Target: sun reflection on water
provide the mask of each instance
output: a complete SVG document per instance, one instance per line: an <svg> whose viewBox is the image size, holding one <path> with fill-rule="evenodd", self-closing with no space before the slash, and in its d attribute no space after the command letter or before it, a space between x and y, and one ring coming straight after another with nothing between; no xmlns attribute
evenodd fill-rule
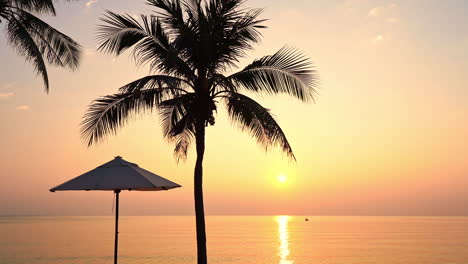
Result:
<svg viewBox="0 0 468 264"><path fill-rule="evenodd" d="M280 245L278 250L279 250L280 261L279 264L292 264L295 262L293 261L288 259L290 253L289 246L289 238L288 227L288 223L290 219L290 216L278 216L277 215L276 220L278 223L278 233Z"/></svg>

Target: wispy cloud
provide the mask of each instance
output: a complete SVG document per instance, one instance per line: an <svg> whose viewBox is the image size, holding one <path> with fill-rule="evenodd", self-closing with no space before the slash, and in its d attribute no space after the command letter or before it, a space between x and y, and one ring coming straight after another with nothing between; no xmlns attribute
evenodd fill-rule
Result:
<svg viewBox="0 0 468 264"><path fill-rule="evenodd" d="M99 1L97 0L90 0L85 3L86 8L89 8L93 5Z"/></svg>
<svg viewBox="0 0 468 264"><path fill-rule="evenodd" d="M398 6L394 3L387 3L389 4L374 7L370 9L368 13L368 17L373 21L372 25L376 28L378 34L374 35L370 40L372 44L377 44L389 41L394 30L394 25L388 25L393 24L400 22L398 11Z"/></svg>
<svg viewBox="0 0 468 264"><path fill-rule="evenodd" d="M22 111L26 111L30 109L30 106L28 105L19 105L15 108L18 110Z"/></svg>
<svg viewBox="0 0 468 264"><path fill-rule="evenodd" d="M378 6L373 8L369 10L368 15L370 17L378 17L387 16L395 11L392 11L397 8L397 5L394 3L389 4L384 6Z"/></svg>
<svg viewBox="0 0 468 264"><path fill-rule="evenodd" d="M8 92L6 93L0 93L0 100L5 100L9 98L14 96L16 94L12 92Z"/></svg>
<svg viewBox="0 0 468 264"><path fill-rule="evenodd" d="M372 40L372 41L374 44L378 44L378 43L383 41L384 40L384 36L380 34L378 35L376 35Z"/></svg>
<svg viewBox="0 0 468 264"><path fill-rule="evenodd" d="M373 8L369 11L368 16L372 17L376 17L380 15L381 13L381 8L377 7Z"/></svg>

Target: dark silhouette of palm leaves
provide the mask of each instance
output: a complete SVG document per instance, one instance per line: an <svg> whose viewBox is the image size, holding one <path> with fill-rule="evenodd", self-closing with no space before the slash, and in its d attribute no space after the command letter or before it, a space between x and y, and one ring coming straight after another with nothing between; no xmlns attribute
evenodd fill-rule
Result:
<svg viewBox="0 0 468 264"><path fill-rule="evenodd" d="M242 87L249 91L258 92L264 92L270 94L284 93L294 96L301 100L306 102L313 99L313 95L317 84L317 79L314 72L310 69L311 63L309 59L292 47L284 47L274 54L270 56L266 56L260 59L256 60L241 71L234 74L228 77L234 84Z"/></svg>
<svg viewBox="0 0 468 264"><path fill-rule="evenodd" d="M0 0L0 23L6 23L6 33L8 42L15 48L18 53L32 63L37 74L41 76L44 82L46 93L49 89L49 83L46 65L46 62L56 66L67 67L73 70L77 68L79 64L81 46L66 35L57 30L37 17L32 13L55 15L54 1L50 0Z"/></svg>
<svg viewBox="0 0 468 264"><path fill-rule="evenodd" d="M98 39L101 43L98 49L104 52L112 53L119 55L130 47L134 48L132 54L138 64L142 64L149 63L152 70L176 76L183 76L187 78L193 78L194 74L188 65L178 55L171 47L169 37L163 29L161 23L156 16L149 16L141 15L142 22L141 24L130 15L121 15L108 11L106 16L102 19L106 24L99 27Z"/></svg>
<svg viewBox="0 0 468 264"><path fill-rule="evenodd" d="M294 159L295 159L292 149L284 133L281 128L271 115L269 110L263 107L253 99L241 94L232 92L227 95L227 106L229 115L232 121L240 126L241 129L249 131L251 136L256 139L258 143L262 145L266 148L273 145L277 145L289 156Z"/></svg>
<svg viewBox="0 0 468 264"><path fill-rule="evenodd" d="M155 74L134 81L120 88L120 93L101 98L92 103L82 125L82 133L89 146L110 134L116 133L118 129L126 123L132 112L159 109L165 136L176 141L176 156L186 153L194 133L194 124L198 121L209 124L214 122L214 113L219 102L224 102L232 120L246 130L263 146L277 145L291 157L295 157L283 132L268 110L247 96L240 94L242 90L270 94L288 94L306 102L312 100L317 84L317 78L311 61L296 49L286 46L274 54L254 61L242 70L230 75L225 75L226 71L236 64L259 39L263 20L258 18L262 9L241 9L239 0L184 1L170 0L148 0L148 4L157 8L156 15L141 15L140 21L127 14L121 15L108 11L103 19L104 24L99 27L100 50L118 55L133 47L132 54L138 64L148 63Z"/></svg>

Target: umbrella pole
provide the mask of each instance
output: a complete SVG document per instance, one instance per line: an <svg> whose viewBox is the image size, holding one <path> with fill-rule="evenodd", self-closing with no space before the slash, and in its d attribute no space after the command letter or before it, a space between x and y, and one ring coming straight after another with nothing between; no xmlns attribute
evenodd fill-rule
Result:
<svg viewBox="0 0 468 264"><path fill-rule="evenodd" d="M116 196L116 204L115 223L115 237L114 256L114 264L117 264L117 260L118 242L118 226L119 208L119 196L120 190L114 190L114 192Z"/></svg>

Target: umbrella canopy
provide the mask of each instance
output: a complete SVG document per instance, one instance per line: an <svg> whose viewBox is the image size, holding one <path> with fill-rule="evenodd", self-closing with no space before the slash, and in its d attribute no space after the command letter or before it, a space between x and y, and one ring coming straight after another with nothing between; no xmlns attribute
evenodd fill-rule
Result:
<svg viewBox="0 0 468 264"><path fill-rule="evenodd" d="M164 178L139 167L137 164L125 161L119 155L112 160L90 171L68 181L51 189L50 192L61 191L84 190L88 191L95 190L114 191L116 199L115 222L114 264L117 264L118 238L119 197L121 190L153 191L157 191L173 189L181 186Z"/></svg>
<svg viewBox="0 0 468 264"><path fill-rule="evenodd" d="M88 191L93 190L110 190L108 191L123 190L152 191L167 190L181 186L175 183L153 173L139 167L137 164L126 161L119 156L117 156L112 160L94 169L68 181L49 190L52 192L72 190L84 190Z"/></svg>

